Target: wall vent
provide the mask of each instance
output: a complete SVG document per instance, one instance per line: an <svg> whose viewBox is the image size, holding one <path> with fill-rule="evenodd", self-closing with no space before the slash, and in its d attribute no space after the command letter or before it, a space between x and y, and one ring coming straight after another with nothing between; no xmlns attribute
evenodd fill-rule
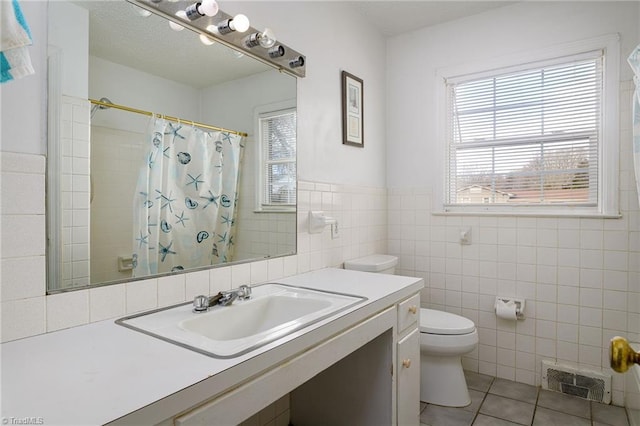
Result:
<svg viewBox="0 0 640 426"><path fill-rule="evenodd" d="M582 370L562 365L547 361L542 361L542 388L563 393L606 404L611 403L611 375L607 375L600 372L586 370Z"/></svg>

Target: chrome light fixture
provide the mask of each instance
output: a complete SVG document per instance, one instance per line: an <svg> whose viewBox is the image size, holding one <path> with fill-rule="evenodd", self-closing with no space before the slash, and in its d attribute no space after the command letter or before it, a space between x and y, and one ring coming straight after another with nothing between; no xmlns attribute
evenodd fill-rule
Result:
<svg viewBox="0 0 640 426"><path fill-rule="evenodd" d="M279 58L285 55L286 50L285 50L284 46L280 45L277 45L268 50L268 53L269 57L274 58Z"/></svg>
<svg viewBox="0 0 640 426"><path fill-rule="evenodd" d="M246 55L275 67L281 71L297 77L305 77L306 58L298 52L276 40L273 30L266 28L261 31L251 27L249 20L244 14L231 15L220 10L216 0L126 0L146 10L168 19L173 30L180 31L186 28L196 32L199 36L201 42L206 45L216 43L233 48L237 56Z"/></svg>
<svg viewBox="0 0 640 426"><path fill-rule="evenodd" d="M245 45L250 48L255 47L259 45L263 47L268 49L274 46L277 40L273 31L269 28L265 28L264 32L256 32L249 35L245 40Z"/></svg>
<svg viewBox="0 0 640 426"><path fill-rule="evenodd" d="M202 0L201 2L197 2L189 6L185 9L186 17L191 21L195 20L204 16L208 16L211 17L216 15L219 10L219 6L215 0Z"/></svg>
<svg viewBox="0 0 640 426"><path fill-rule="evenodd" d="M296 68L304 66L305 62L305 60L303 56L299 56L294 58L289 61L289 66L292 68Z"/></svg>
<svg viewBox="0 0 640 426"><path fill-rule="evenodd" d="M232 18L226 19L219 23L218 23L217 27L218 33L223 35L228 34L235 31L242 33L247 31L250 27L250 22L247 16L243 14L237 14Z"/></svg>

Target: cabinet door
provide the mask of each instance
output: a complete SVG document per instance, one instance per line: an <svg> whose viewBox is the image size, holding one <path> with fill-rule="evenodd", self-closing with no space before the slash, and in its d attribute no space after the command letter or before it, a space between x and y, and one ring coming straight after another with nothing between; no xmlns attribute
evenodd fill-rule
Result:
<svg viewBox="0 0 640 426"><path fill-rule="evenodd" d="M410 425L415 426L419 425L420 397L420 337L419 330L416 328L405 337L398 342L397 353L397 422L398 426L403 426Z"/></svg>

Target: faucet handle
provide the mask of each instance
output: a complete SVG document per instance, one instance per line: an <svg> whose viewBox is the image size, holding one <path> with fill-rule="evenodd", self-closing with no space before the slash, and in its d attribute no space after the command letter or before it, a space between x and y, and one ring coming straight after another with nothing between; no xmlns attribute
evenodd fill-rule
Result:
<svg viewBox="0 0 640 426"><path fill-rule="evenodd" d="M194 297L193 304L193 311L197 313L199 313L206 312L209 308L209 298L203 295L199 295Z"/></svg>
<svg viewBox="0 0 640 426"><path fill-rule="evenodd" d="M249 299L251 296L252 290L250 286L246 285L241 285L243 286L240 286L237 292L240 299Z"/></svg>

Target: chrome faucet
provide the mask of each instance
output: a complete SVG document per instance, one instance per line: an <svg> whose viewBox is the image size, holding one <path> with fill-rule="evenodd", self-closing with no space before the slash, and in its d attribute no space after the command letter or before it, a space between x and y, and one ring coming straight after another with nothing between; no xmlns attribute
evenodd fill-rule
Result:
<svg viewBox="0 0 640 426"><path fill-rule="evenodd" d="M241 285L236 292L237 294L240 299L243 300L249 299L251 297L252 291L251 287L247 285Z"/></svg>
<svg viewBox="0 0 640 426"><path fill-rule="evenodd" d="M242 285L237 289L224 292L220 292L214 296L208 297L204 295L195 296L193 303L193 312L198 313L207 312L209 308L215 305L228 306L238 299L243 300L249 299L252 293L251 288L247 285Z"/></svg>

